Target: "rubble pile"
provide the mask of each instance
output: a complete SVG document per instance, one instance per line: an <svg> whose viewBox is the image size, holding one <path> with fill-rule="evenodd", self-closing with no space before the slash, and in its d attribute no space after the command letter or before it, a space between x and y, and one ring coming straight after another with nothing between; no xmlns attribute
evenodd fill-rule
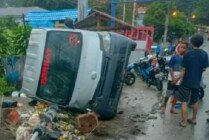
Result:
<svg viewBox="0 0 209 140"><path fill-rule="evenodd" d="M85 140L86 138L85 134L90 133L98 126L98 119L96 114L92 112L89 112L85 114L79 115L70 112L65 110L59 109L57 110L56 114L53 119L51 119L52 117L50 113L47 114L47 112L50 112L50 106L46 104L42 103L37 103L36 106L32 107L29 106L27 107L23 104L19 107L16 105L11 108L2 109L4 113L4 116L2 116L2 122L4 122L5 121L10 128L14 128L16 132L16 140L30 140L37 131L38 137L41 140L47 139L68 140Z"/></svg>

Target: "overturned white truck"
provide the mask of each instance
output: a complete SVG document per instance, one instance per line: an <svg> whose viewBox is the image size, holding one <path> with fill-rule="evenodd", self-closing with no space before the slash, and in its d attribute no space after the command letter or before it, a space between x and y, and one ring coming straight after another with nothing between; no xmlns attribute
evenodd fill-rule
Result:
<svg viewBox="0 0 209 140"><path fill-rule="evenodd" d="M110 32L96 32L73 29L46 29L33 29L31 34L27 51L25 66L24 68L23 81L21 92L26 93L29 97L55 104L59 106L80 109L85 109L88 107L100 115L100 117L104 119L111 119L116 115L118 102L122 91L124 76L130 54L136 47L136 43L132 40L124 36Z"/></svg>

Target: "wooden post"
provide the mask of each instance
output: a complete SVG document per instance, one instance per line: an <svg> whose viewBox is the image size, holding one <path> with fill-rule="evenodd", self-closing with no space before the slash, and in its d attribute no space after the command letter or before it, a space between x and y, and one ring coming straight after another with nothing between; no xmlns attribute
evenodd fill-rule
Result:
<svg viewBox="0 0 209 140"><path fill-rule="evenodd" d="M78 0L78 4L77 2L78 8L78 21L80 21L84 19L84 17L85 19L87 15L88 1L89 0Z"/></svg>
<svg viewBox="0 0 209 140"><path fill-rule="evenodd" d="M99 14L97 17L97 30L100 30L101 26L101 16Z"/></svg>

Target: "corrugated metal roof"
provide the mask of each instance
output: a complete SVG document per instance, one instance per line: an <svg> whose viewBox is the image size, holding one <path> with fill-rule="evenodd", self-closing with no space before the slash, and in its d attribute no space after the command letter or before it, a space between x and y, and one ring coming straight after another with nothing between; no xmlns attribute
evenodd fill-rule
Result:
<svg viewBox="0 0 209 140"><path fill-rule="evenodd" d="M25 15L29 13L29 12L36 11L45 11L47 10L37 7L8 7L6 8L0 8L0 16L21 16L22 14L26 14Z"/></svg>
<svg viewBox="0 0 209 140"><path fill-rule="evenodd" d="M29 24L31 27L36 28L42 28L46 27L53 28L55 26L55 22L51 21L30 21Z"/></svg>
<svg viewBox="0 0 209 140"><path fill-rule="evenodd" d="M78 13L77 9L67 9L65 10L61 10L45 11L37 11L28 13L25 18L26 21L47 21L51 20L49 21L60 20L64 20L68 17L69 17L75 21L76 17L77 19ZM88 9L88 13L89 13L91 9Z"/></svg>

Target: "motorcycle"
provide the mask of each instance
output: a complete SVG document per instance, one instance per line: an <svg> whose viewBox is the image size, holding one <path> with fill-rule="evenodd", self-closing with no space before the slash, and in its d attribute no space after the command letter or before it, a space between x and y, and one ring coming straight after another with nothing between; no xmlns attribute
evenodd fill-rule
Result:
<svg viewBox="0 0 209 140"><path fill-rule="evenodd" d="M136 77L133 72L133 68L135 67L133 63L131 63L130 65L129 63L125 76L124 81L126 85L130 86L134 84L135 82Z"/></svg>
<svg viewBox="0 0 209 140"><path fill-rule="evenodd" d="M159 57L158 60L159 67L164 75L164 78L167 79L168 78L169 70L168 63L166 59L167 58L161 57Z"/></svg>
<svg viewBox="0 0 209 140"><path fill-rule="evenodd" d="M149 88L151 85L152 85L156 87L158 91L161 91L163 88L163 79L164 75L161 71L159 67L152 67L149 72L148 76L148 80L147 78L146 82Z"/></svg>
<svg viewBox="0 0 209 140"><path fill-rule="evenodd" d="M138 62L133 63L132 67L137 73L141 78L141 79L147 83L148 87L150 87L152 85L156 86L156 87L160 92L163 88L163 82L162 82L164 78L164 74L162 73L160 68L157 66L152 64L152 59L142 58L144 59L142 59Z"/></svg>

